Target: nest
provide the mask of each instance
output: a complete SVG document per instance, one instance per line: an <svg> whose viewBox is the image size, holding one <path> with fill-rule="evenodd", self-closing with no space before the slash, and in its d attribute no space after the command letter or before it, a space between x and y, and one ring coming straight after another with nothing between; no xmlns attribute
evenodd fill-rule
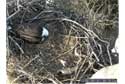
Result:
<svg viewBox="0 0 125 84"><path fill-rule="evenodd" d="M110 46L110 42L101 39L96 33L89 29L85 27L76 21L71 19L64 14L63 12L52 10L48 10L44 8L44 5L42 5L42 1L38 4L39 1L34 1L29 2L23 1L18 5L16 5L17 9L16 12L13 10L8 10L9 14L7 19L8 25L12 24L12 29L14 30L16 29L16 25L22 24L23 22L36 21L46 24L47 27L50 34L48 39L44 42L39 44L35 44L29 43L20 38L15 35L14 36L10 34L9 35L10 30L7 30L8 34L7 39L7 73L9 81L11 84L18 83L31 83L35 84L40 83L56 83L60 84L68 82L72 82L74 83L79 82L84 79L88 78L94 73L101 68L110 65L114 64L109 46ZM11 6L13 9L12 5Z"/></svg>

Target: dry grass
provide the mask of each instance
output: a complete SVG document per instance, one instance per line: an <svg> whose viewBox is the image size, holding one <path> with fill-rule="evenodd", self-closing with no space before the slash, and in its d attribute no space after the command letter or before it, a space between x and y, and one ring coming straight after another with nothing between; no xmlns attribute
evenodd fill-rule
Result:
<svg viewBox="0 0 125 84"><path fill-rule="evenodd" d="M118 63L118 59L113 56L111 49L114 47L115 41L118 36L118 13L117 8L118 6L117 1L109 0L87 0L81 1L83 0L77 0L82 2L84 4L71 4L70 10L74 10L75 14L74 17L72 12L67 15L66 12L68 12L58 8L53 4L48 4L50 5L45 4L44 0L43 1L37 0L12 0L7 2L7 25L12 27L11 31L7 28L8 35L7 38L7 73L10 84L21 83L40 84L49 83L58 84L62 84L66 82L71 83L78 83L82 80L91 77L95 72L104 67L113 64ZM46 25L49 29L50 35L47 41L41 44L30 44L17 37L8 33L13 31L16 26L24 22L31 21L37 20L39 20L38 21L46 23Z"/></svg>

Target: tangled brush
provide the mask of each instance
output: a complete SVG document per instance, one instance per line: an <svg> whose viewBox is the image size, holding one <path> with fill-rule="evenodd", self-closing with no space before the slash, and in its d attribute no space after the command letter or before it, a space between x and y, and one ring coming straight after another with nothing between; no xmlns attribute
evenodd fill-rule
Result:
<svg viewBox="0 0 125 84"><path fill-rule="evenodd" d="M78 83L82 80L91 77L93 73L106 66L114 64L114 63L110 47L110 42L107 41L103 39L96 33L92 30L83 25L80 21L81 19L77 21L65 15L64 12L53 10L55 9L50 9L44 4L44 0L43 2L38 0L39 1L21 1L17 0L10 3L7 3L8 8L7 17L7 33L8 31L7 40L7 68L8 80L11 84L18 83L30 83L34 84L39 83L47 83L62 84L67 82L74 83ZM48 39L43 43L38 44L34 44L26 42L25 40L19 37L18 36L15 32L17 26L24 23L29 22L33 22L31 21L36 21L39 23L43 23L47 27L50 34ZM14 5L11 4L13 3Z"/></svg>

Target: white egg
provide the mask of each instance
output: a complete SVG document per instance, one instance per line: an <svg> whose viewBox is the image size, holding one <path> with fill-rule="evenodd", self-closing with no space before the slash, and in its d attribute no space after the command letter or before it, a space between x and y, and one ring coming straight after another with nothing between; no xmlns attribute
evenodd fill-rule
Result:
<svg viewBox="0 0 125 84"><path fill-rule="evenodd" d="M118 72L119 64L114 64L116 65L109 66L101 69L94 74L90 79L118 79ZM118 84L115 82L110 83L112 82L105 83L103 82L104 83L99 82L101 83L88 83L90 82L86 83L87 84Z"/></svg>

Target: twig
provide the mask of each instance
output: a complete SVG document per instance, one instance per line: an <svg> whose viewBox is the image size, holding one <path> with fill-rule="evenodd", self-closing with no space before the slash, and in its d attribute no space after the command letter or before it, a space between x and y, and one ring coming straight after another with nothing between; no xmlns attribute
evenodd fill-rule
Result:
<svg viewBox="0 0 125 84"><path fill-rule="evenodd" d="M39 55L36 56L27 63L24 65L23 69L27 67L28 65L39 57Z"/></svg>
<svg viewBox="0 0 125 84"><path fill-rule="evenodd" d="M23 50L17 42L10 36L7 37L10 38L15 44L19 49L20 50L23 55L24 53L24 51Z"/></svg>

